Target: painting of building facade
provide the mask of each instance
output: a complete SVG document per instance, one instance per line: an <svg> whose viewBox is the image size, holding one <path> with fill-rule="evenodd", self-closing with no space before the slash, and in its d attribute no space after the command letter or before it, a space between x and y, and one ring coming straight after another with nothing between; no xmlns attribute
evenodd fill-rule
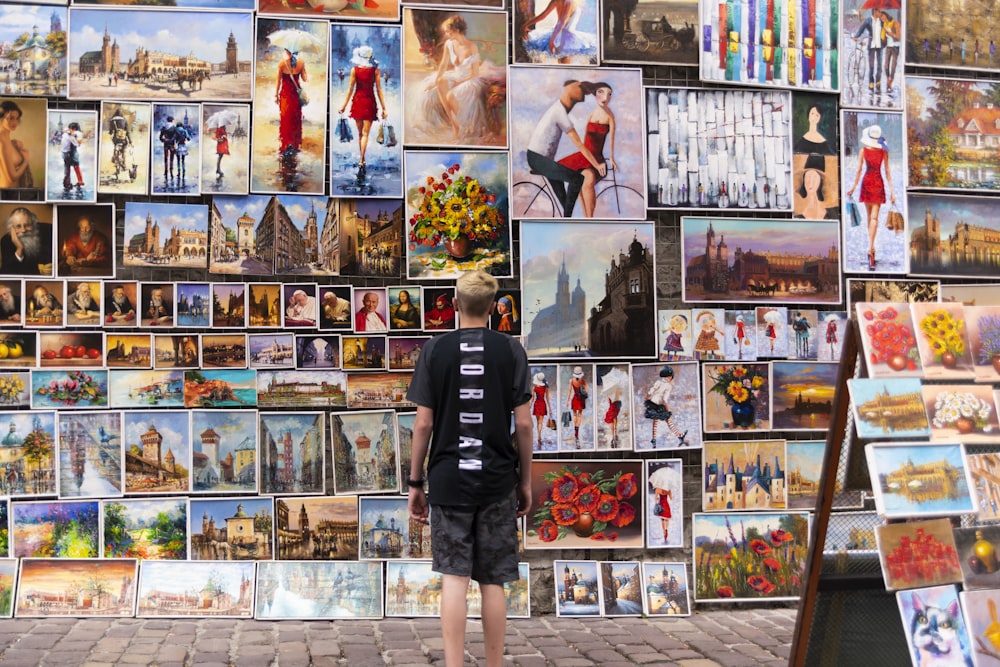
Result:
<svg viewBox="0 0 1000 667"><path fill-rule="evenodd" d="M987 197L936 195L913 193L908 196L908 207L914 217L909 226L908 235L910 273L915 275L946 276L995 277L1000 271L1000 231L990 213L992 199Z"/></svg>
<svg viewBox="0 0 1000 667"><path fill-rule="evenodd" d="M10 50L3 56L9 62L4 79L0 84L0 94L26 96L65 96L67 91L67 9L65 5L50 8L18 3L8 3L0 9L0 40L11 43Z"/></svg>
<svg viewBox="0 0 1000 667"><path fill-rule="evenodd" d="M705 481L702 504L704 511L724 511L784 509L787 505L786 462L785 440L758 440L735 442L722 441L705 443L703 453Z"/></svg>
<svg viewBox="0 0 1000 667"><path fill-rule="evenodd" d="M180 411L169 413L146 411L131 411L124 413L123 426L125 455L125 493L184 493L190 490L189 472L191 455L190 440L190 415Z"/></svg>
<svg viewBox="0 0 1000 667"><path fill-rule="evenodd" d="M35 411L31 412L0 412L0 423L7 424L7 430L0 442L0 485L5 495L14 496L50 495L56 493L57 485L56 472L57 468L55 411Z"/></svg>
<svg viewBox="0 0 1000 667"><path fill-rule="evenodd" d="M271 560L274 556L273 537L274 515L273 499L249 497L245 498L194 499L190 500L190 559L195 560Z"/></svg>
<svg viewBox="0 0 1000 667"><path fill-rule="evenodd" d="M260 482L260 492L270 494L314 493L321 494L324 490L325 432L322 413L263 413L259 413Z"/></svg>
<svg viewBox="0 0 1000 667"><path fill-rule="evenodd" d="M341 497L285 497L275 499L275 531L277 543L277 560L357 560L359 555L358 498L353 496Z"/></svg>
<svg viewBox="0 0 1000 667"><path fill-rule="evenodd" d="M425 559L431 557L431 540L430 529L428 525L411 519L407 510L407 499L401 496L395 497L359 497L360 557L376 559Z"/></svg>
<svg viewBox="0 0 1000 667"><path fill-rule="evenodd" d="M214 196L209 211L209 225L211 245L209 268L210 273L244 275L271 276L274 272L273 226L264 219L264 213L274 198L260 195L243 196ZM259 249L257 239L262 239Z"/></svg>
<svg viewBox="0 0 1000 667"><path fill-rule="evenodd" d="M163 204L129 201L125 208L125 244L123 261L125 266L147 266L168 265L173 267L206 268L208 259L208 206L192 204Z"/></svg>
<svg viewBox="0 0 1000 667"><path fill-rule="evenodd" d="M395 412L388 411L375 411L331 414L331 433L334 462L334 480L336 493L375 493L396 492L399 487L397 472L398 447L396 437Z"/></svg>
<svg viewBox="0 0 1000 667"><path fill-rule="evenodd" d="M192 416L193 457L192 468L192 479L193 491L237 493L241 492L252 493L257 489L257 413L251 410L219 411L193 410Z"/></svg>

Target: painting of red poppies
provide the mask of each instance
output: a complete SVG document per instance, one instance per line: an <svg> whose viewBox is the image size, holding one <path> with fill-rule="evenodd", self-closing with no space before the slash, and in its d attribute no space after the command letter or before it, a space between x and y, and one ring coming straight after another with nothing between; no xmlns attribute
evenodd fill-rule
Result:
<svg viewBox="0 0 1000 667"><path fill-rule="evenodd" d="M642 479L642 460L575 460L571 461L535 460L532 466L531 480L534 497L525 535L525 548L541 549L594 548L643 548L642 515L642 496L639 492Z"/></svg>
<svg viewBox="0 0 1000 667"><path fill-rule="evenodd" d="M805 570L809 531L809 514L805 512L792 513L714 514L695 513L692 517L692 537L694 549L695 600L703 602L727 602L761 600L794 600L800 596Z"/></svg>

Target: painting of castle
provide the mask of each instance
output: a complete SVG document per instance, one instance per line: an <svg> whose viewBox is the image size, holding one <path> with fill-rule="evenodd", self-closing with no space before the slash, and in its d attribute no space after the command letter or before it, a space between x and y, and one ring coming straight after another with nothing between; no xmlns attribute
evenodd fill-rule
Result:
<svg viewBox="0 0 1000 667"><path fill-rule="evenodd" d="M396 497L359 497L359 519L361 538L360 557L364 559L408 559L431 558L431 538L429 526L411 519L407 510L407 499L401 495Z"/></svg>
<svg viewBox="0 0 1000 667"><path fill-rule="evenodd" d="M163 412L132 411L124 413L125 479L125 493L186 493L190 490L189 471L191 453L190 442L190 414L184 411Z"/></svg>
<svg viewBox="0 0 1000 667"><path fill-rule="evenodd" d="M866 438L901 437L926 437L930 435L928 418L921 391L920 378L852 378L847 381L855 417L855 426L859 437Z"/></svg>
<svg viewBox="0 0 1000 667"><path fill-rule="evenodd" d="M909 230L910 273L916 275L945 276L994 277L1000 269L1000 228L993 214L993 198L984 197L919 194L914 193L908 196L908 204L912 219Z"/></svg>
<svg viewBox="0 0 1000 667"><path fill-rule="evenodd" d="M255 574L255 564L251 562L184 562L151 561L142 563L139 578L137 618L164 617L186 617L191 616L221 618L252 618Z"/></svg>
<svg viewBox="0 0 1000 667"><path fill-rule="evenodd" d="M703 500L703 510L708 511L757 510L782 509L787 508L786 491L786 444L784 440L768 440L764 441L725 441L704 443Z"/></svg>
<svg viewBox="0 0 1000 667"><path fill-rule="evenodd" d="M132 201L127 201L125 208L125 236L124 265L129 266L166 266L172 268L206 268L208 257L208 213L206 205L194 204L169 204Z"/></svg>
<svg viewBox="0 0 1000 667"><path fill-rule="evenodd" d="M255 411L246 410L224 411L194 410L192 414L193 453L192 470L193 492L237 492L254 493L257 487L256 461L257 439L257 420Z"/></svg>
<svg viewBox="0 0 1000 667"><path fill-rule="evenodd" d="M269 560L273 558L273 499L261 497L241 498L192 499L190 503L190 559L195 560Z"/></svg>
<svg viewBox="0 0 1000 667"><path fill-rule="evenodd" d="M878 513L886 517L940 516L970 513L974 511L962 444L901 443L872 443L865 447Z"/></svg>

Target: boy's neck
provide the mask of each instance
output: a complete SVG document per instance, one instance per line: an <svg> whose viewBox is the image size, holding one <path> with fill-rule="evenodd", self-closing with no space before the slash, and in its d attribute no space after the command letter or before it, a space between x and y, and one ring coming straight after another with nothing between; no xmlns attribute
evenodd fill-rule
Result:
<svg viewBox="0 0 1000 667"><path fill-rule="evenodd" d="M459 312L459 329L478 328L484 328L488 327L489 321L489 316L477 318L464 315Z"/></svg>

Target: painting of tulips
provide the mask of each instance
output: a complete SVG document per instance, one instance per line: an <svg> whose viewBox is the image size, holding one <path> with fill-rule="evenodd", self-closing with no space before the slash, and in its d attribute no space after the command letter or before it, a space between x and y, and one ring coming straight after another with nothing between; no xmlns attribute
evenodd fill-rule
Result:
<svg viewBox="0 0 1000 667"><path fill-rule="evenodd" d="M694 553L695 600L703 602L728 602L758 600L794 600L800 597L808 552L809 514L805 512L794 513L712 514L695 513L692 518L692 530Z"/></svg>

